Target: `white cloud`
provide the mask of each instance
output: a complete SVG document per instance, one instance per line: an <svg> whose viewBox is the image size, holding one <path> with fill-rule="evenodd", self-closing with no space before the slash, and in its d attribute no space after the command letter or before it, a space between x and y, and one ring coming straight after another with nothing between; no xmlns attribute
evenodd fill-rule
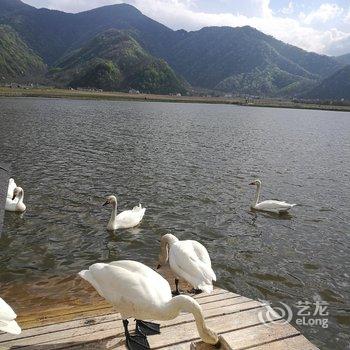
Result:
<svg viewBox="0 0 350 350"><path fill-rule="evenodd" d="M286 7L282 8L281 13L285 15L289 15L293 13L294 11L294 5L292 1L290 1Z"/></svg>
<svg viewBox="0 0 350 350"><path fill-rule="evenodd" d="M344 18L344 22L348 22L350 25L350 7L347 13Z"/></svg>
<svg viewBox="0 0 350 350"><path fill-rule="evenodd" d="M343 10L344 9L340 7L336 4L324 3L325 4L321 4L319 8L314 11L311 11L307 16L303 13L300 14L300 17L303 22L307 24L310 24L314 22L318 22L325 23L331 20L332 20L342 14Z"/></svg>

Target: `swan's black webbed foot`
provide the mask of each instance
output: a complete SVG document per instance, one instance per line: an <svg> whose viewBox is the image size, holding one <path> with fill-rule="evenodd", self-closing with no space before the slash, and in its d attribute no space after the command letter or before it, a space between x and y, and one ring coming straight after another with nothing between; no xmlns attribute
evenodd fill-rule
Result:
<svg viewBox="0 0 350 350"><path fill-rule="evenodd" d="M160 325L156 323L148 322L140 320L136 320L136 332L147 336L148 335L160 334Z"/></svg>
<svg viewBox="0 0 350 350"><path fill-rule="evenodd" d="M181 294L179 290L176 290L171 292L172 294L172 296L176 296Z"/></svg>
<svg viewBox="0 0 350 350"><path fill-rule="evenodd" d="M146 336L141 334L136 334L131 336L130 333L127 337L126 335L126 344L128 349L131 350L148 350L150 349L150 345L149 344Z"/></svg>
<svg viewBox="0 0 350 350"><path fill-rule="evenodd" d="M130 350L146 350L150 349L150 347L147 338L144 334L140 334L130 335L129 331L128 330L128 323L130 323L126 320L123 320L124 330L125 330L126 342L127 348Z"/></svg>
<svg viewBox="0 0 350 350"><path fill-rule="evenodd" d="M203 290L194 288L192 290L188 291L190 294L197 294L195 295L203 293Z"/></svg>

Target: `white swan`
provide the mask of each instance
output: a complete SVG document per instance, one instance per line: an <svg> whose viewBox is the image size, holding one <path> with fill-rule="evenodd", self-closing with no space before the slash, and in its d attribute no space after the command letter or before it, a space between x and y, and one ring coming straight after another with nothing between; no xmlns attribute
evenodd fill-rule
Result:
<svg viewBox="0 0 350 350"><path fill-rule="evenodd" d="M248 184L251 185L256 185L257 187L256 195L255 200L251 206L252 209L254 209L262 211L266 211L276 213L284 213L286 212L293 207L297 205L295 204L290 204L284 201L270 200L266 200L259 203L260 194L261 188L261 181L258 179Z"/></svg>
<svg viewBox="0 0 350 350"><path fill-rule="evenodd" d="M11 334L17 335L21 333L21 329L15 320L17 316L11 307L1 298L0 299L0 330Z"/></svg>
<svg viewBox="0 0 350 350"><path fill-rule="evenodd" d="M82 278L86 280L96 289L99 294L116 307L122 316L127 345L129 349L148 349L149 345L147 340L146 335L159 333L159 325L149 322L139 321L144 319L153 320L168 320L176 318L181 311L192 313L195 319L199 334L203 341L210 344L218 344L218 335L206 326L200 305L191 297L182 295L172 298L171 290L168 282L160 275L152 269L141 263L129 260L122 260L109 263L97 263L90 266L88 270L83 270L79 274ZM131 336L128 330L128 323L127 318L136 318L136 335Z"/></svg>
<svg viewBox="0 0 350 350"><path fill-rule="evenodd" d="M112 195L106 198L106 202L102 205L104 206L110 204L112 205L112 210L111 217L108 223L107 228L109 230L115 230L121 228L129 228L137 226L141 221L145 213L146 209L142 207L140 203L139 206L135 206L132 210L128 210L124 211L117 215L117 198Z"/></svg>
<svg viewBox="0 0 350 350"><path fill-rule="evenodd" d="M11 197L8 196L6 199L5 208L6 211L19 212L23 212L26 210L26 206L23 201L24 199L24 190L20 187L15 187L13 191L13 193ZM8 193L9 195L9 190Z"/></svg>
<svg viewBox="0 0 350 350"><path fill-rule="evenodd" d="M207 293L211 293L213 289L213 281L216 281L216 276L211 266L211 262L210 257L205 247L199 242L192 240L179 241L173 234L167 234L161 237L161 251L159 257L159 263L158 268L162 265L169 261L170 268L176 277L175 280L176 290L173 294L179 294L178 284L179 282L179 277L184 279L194 287L194 291L197 292L205 291Z"/></svg>

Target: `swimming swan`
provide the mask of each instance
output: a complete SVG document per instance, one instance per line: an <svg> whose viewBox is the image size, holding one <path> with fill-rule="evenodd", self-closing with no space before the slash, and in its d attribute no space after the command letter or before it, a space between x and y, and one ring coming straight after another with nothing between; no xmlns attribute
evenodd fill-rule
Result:
<svg viewBox="0 0 350 350"><path fill-rule="evenodd" d="M256 195L254 203L251 206L252 209L277 213L284 213L286 212L293 207L297 205L295 204L291 204L287 203L284 201L270 200L266 200L259 203L258 204L259 200L261 188L261 181L258 179L248 184L251 185L256 185L257 187Z"/></svg>
<svg viewBox="0 0 350 350"><path fill-rule="evenodd" d="M123 322L127 345L129 349L149 349L149 345L147 340L146 335L155 334L159 334L159 325L149 322L139 321L144 319L153 320L168 320L176 318L181 311L190 313L194 316L199 334L203 341L210 344L218 344L218 335L206 326L201 307L196 300L188 296L182 295L172 298L171 290L168 282L160 275L152 269L141 263L129 260L122 260L109 263L97 263L90 266L88 270L81 271L79 275L93 286L102 297L115 306L118 311L121 315ZM130 335L128 328L128 318L136 318L136 335Z"/></svg>
<svg viewBox="0 0 350 350"><path fill-rule="evenodd" d="M124 211L117 215L117 198L112 195L106 198L106 202L102 205L104 206L110 204L112 205L112 210L111 217L108 223L107 228L109 230L115 230L121 228L129 228L137 226L141 221L145 213L146 209L142 207L140 203L139 206L135 206L132 210L128 210Z"/></svg>
<svg viewBox="0 0 350 350"><path fill-rule="evenodd" d="M6 211L19 212L23 212L26 210L26 206L23 202L24 198L24 190L20 187L15 187L13 191L12 190L12 195L11 197L7 196L5 205L5 209ZM8 189L8 195L10 191Z"/></svg>
<svg viewBox="0 0 350 350"><path fill-rule="evenodd" d="M17 335L21 333L21 329L15 320L17 316L11 307L1 298L0 299L0 330L11 334Z"/></svg>
<svg viewBox="0 0 350 350"><path fill-rule="evenodd" d="M167 234L161 237L161 249L159 257L159 263L158 268L169 261L170 267L176 277L175 280L176 290L173 294L179 294L178 284L179 282L179 277L184 279L193 286L196 293L204 291L207 293L211 293L213 289L213 281L216 281L216 276L211 266L211 259L205 247L199 242L192 240L179 241L173 234Z"/></svg>

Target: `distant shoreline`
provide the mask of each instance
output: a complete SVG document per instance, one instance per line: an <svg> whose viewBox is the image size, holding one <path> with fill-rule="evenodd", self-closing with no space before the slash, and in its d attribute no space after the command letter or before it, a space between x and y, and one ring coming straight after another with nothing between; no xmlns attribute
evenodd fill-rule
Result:
<svg viewBox="0 0 350 350"><path fill-rule="evenodd" d="M138 101L142 102L146 101L159 102L203 103L214 104L225 104L243 106L282 108L319 110L340 111L350 112L350 106L313 104L294 102L286 100L260 99L249 99L248 104L244 98L205 97L193 96L178 96L147 94L132 94L120 92L107 92L89 91L62 89L44 88L16 88L0 87L0 97L32 97L55 98L80 99L91 100L123 101Z"/></svg>

